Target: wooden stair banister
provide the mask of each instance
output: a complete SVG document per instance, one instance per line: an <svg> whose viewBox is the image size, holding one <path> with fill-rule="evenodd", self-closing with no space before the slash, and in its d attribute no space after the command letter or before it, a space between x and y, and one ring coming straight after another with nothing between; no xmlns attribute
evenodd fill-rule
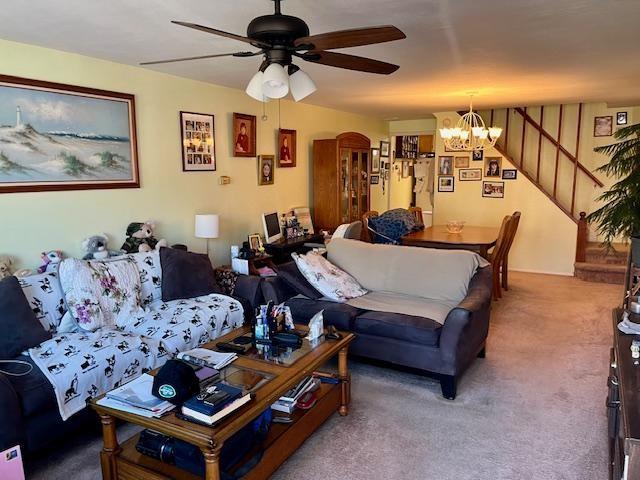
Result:
<svg viewBox="0 0 640 480"><path fill-rule="evenodd" d="M586 253L588 242L588 223L586 219L586 212L582 211L579 215L577 234L576 249L576 253L575 262L586 262Z"/></svg>

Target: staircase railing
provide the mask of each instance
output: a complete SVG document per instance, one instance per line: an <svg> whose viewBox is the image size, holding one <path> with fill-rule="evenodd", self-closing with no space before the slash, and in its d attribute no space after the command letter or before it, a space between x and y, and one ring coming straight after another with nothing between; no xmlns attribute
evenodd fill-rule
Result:
<svg viewBox="0 0 640 480"><path fill-rule="evenodd" d="M582 211L579 215L577 234L576 249L576 253L575 262L586 262L586 252L588 241L589 231L588 227L588 223L586 219L586 212Z"/></svg>

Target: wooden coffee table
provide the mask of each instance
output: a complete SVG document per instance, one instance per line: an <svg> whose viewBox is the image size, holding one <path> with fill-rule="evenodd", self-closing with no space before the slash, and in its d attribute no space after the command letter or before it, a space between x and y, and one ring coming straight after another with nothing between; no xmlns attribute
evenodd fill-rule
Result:
<svg viewBox="0 0 640 480"><path fill-rule="evenodd" d="M322 383L315 407L305 411L296 410L292 415L294 422L289 424L272 423L268 436L264 444L264 454L260 462L243 478L256 480L268 478L319 426L337 410L341 416L347 415L350 401L350 378L347 366L348 346L355 337L350 333L343 332L340 340L324 340L290 366L278 365L267 361L240 356L232 365L269 374L273 377L255 390L255 398L236 412L212 427L204 426L177 418L173 411L160 418L147 418L102 406L96 403L102 396L95 398L90 405L100 414L103 431L103 448L101 454L102 473L105 480L162 479L194 480L200 477L140 453L135 448L139 434L119 444L116 433L116 418L187 442L200 448L204 455L206 467L205 480L220 480L219 455L225 441L256 418L288 390L332 358L338 355L338 384ZM214 348L215 343L232 339L250 333L250 327L242 327L204 346Z"/></svg>

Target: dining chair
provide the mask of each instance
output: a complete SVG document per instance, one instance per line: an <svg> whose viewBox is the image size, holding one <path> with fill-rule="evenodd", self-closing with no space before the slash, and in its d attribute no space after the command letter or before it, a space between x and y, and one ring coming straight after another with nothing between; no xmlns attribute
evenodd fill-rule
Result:
<svg viewBox="0 0 640 480"><path fill-rule="evenodd" d="M511 226L511 215L506 215L503 220L499 232L497 240L489 259L491 263L493 272L493 286L492 290L493 294L493 299L497 300L502 297L500 278L500 269L508 241L508 233Z"/></svg>
<svg viewBox="0 0 640 480"><path fill-rule="evenodd" d="M417 207L413 206L415 207L409 207L408 210L411 213L415 220L417 225L421 225L424 226L424 221L422 213L422 209L421 207Z"/></svg>
<svg viewBox="0 0 640 480"><path fill-rule="evenodd" d="M502 288L506 291L508 291L508 256L514 240L518 227L521 215L521 212L517 211L512 214L511 219L510 228L508 233L508 237L507 241L506 250L503 257L501 265L501 282Z"/></svg>
<svg viewBox="0 0 640 480"><path fill-rule="evenodd" d="M363 225L361 238L363 242L374 243L374 239L371 232L368 221L369 218L378 216L380 214L376 211L373 210L365 212L362 216L362 223Z"/></svg>

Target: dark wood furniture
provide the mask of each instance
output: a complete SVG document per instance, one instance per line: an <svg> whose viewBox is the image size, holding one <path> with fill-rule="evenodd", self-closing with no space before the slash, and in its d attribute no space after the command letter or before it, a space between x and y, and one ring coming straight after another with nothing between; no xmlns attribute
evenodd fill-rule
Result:
<svg viewBox="0 0 640 480"><path fill-rule="evenodd" d="M350 132L339 135L334 139L315 140L313 147L313 215L314 226L318 229L333 231L341 224L360 220L363 213L369 210L370 198L369 174L370 168L370 139L360 133Z"/></svg>
<svg viewBox="0 0 640 480"><path fill-rule="evenodd" d="M475 251L485 258L489 258L488 250L496 244L499 232L497 228L491 227L465 226L461 233L457 234L452 234L448 232L445 225L435 225L420 231L410 233L401 238L401 245L431 248L450 249L462 249Z"/></svg>
<svg viewBox="0 0 640 480"><path fill-rule="evenodd" d="M373 243L373 237L372 233L369 229L368 223L368 219L372 217L376 217L380 214L376 211L371 210L366 212L362 215L362 219L363 227L361 236L361 240L369 243Z"/></svg>
<svg viewBox="0 0 640 480"><path fill-rule="evenodd" d="M337 410L343 416L347 415L350 398L350 378L347 366L347 353L349 345L355 338L353 334L344 332L340 340L326 340L289 367L240 356L233 364L270 374L274 377L256 390L254 399L242 408L213 427L204 426L177 418L172 411L161 418L147 418L101 406L96 403L102 396L92 401L91 406L100 414L103 430L103 448L101 454L102 473L105 480L167 480L171 479L195 480L199 477L139 453L135 448L139 434L120 444L117 438L115 424L117 419L138 425L193 444L202 450L206 464L205 480L220 480L219 455L225 441L258 416L290 388L332 358L338 355L338 372L339 384L322 384L316 405L308 411L298 411L293 414L294 422L290 424L273 424L263 446L265 451L261 461L243 478L247 480L267 479L319 426ZM231 332L206 346L213 348L218 341L227 341L250 332L249 326Z"/></svg>
<svg viewBox="0 0 640 480"><path fill-rule="evenodd" d="M494 300L497 300L502 297L500 278L500 269L506 255L508 244L509 233L512 227L512 216L509 215L504 217L501 225L495 246L489 258L492 265L493 273L493 282L492 295Z"/></svg>
<svg viewBox="0 0 640 480"><path fill-rule="evenodd" d="M609 478L617 480L622 479L635 479L640 478L640 365L635 364L631 356L630 346L634 336L624 334L617 329L617 325L621 319L623 310L619 308L613 310L613 347L611 351L610 367L608 381L608 393L606 402L608 418L609 454Z"/></svg>
<svg viewBox="0 0 640 480"><path fill-rule="evenodd" d="M324 242L324 236L320 233L311 235L306 235L291 239L282 239L275 242L265 244L265 251L272 256L274 263L279 264L287 262L291 260L291 254L309 251L311 248L304 245L308 243L323 244Z"/></svg>
<svg viewBox="0 0 640 480"><path fill-rule="evenodd" d="M512 215L510 228L508 234L507 244L505 253L503 259L501 263L501 285L504 290L508 291L508 257L516 235L520 220L521 212L517 211L512 214Z"/></svg>

